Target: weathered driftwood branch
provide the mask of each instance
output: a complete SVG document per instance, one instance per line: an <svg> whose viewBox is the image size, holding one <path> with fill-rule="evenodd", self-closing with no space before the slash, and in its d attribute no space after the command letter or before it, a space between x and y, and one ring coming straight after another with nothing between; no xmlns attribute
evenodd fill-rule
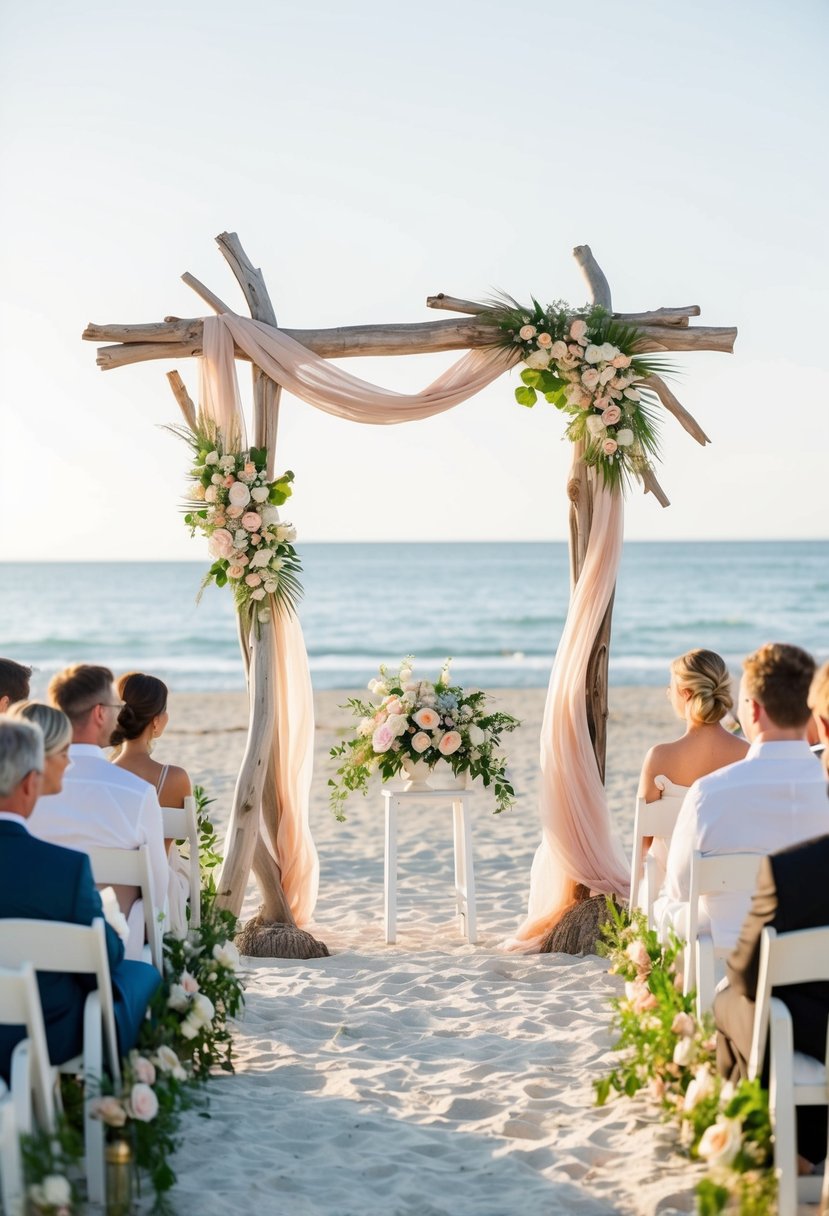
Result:
<svg viewBox="0 0 829 1216"><path fill-rule="evenodd" d="M276 315L266 287L261 269L254 268L243 248L237 234L224 232L215 239L222 253L234 274L243 292L253 318L276 327Z"/></svg>
<svg viewBox="0 0 829 1216"><path fill-rule="evenodd" d="M703 446L711 442L707 435L689 412L684 408L659 375L651 375L646 382L646 386L654 391L667 411L677 418L683 428Z"/></svg>
<svg viewBox="0 0 829 1216"><path fill-rule="evenodd" d="M233 311L215 293L189 272L185 272L181 277L182 281L186 284L218 314L226 312Z"/></svg>
<svg viewBox="0 0 829 1216"><path fill-rule="evenodd" d="M628 324L640 327L673 325L687 327L689 317L700 315L700 307L695 305L671 308L661 308L649 311L628 313L612 313L613 318ZM487 310L487 305L447 295L443 292L426 298L426 304L429 308L477 315Z"/></svg>
<svg viewBox="0 0 829 1216"><path fill-rule="evenodd" d="M643 336L635 346L638 353L665 351L694 351L703 350L732 353L737 331L735 327L675 326L650 326L643 328Z"/></svg>
<svg viewBox="0 0 829 1216"><path fill-rule="evenodd" d="M573 254L588 285L593 303L603 308L608 312L612 311L611 293L608 281L593 255L589 245L582 245L574 247Z"/></svg>
<svg viewBox="0 0 829 1216"><path fill-rule="evenodd" d="M651 469L647 468L640 475L645 493L651 492L663 508L670 506L670 502Z"/></svg>
<svg viewBox="0 0 829 1216"><path fill-rule="evenodd" d="M196 408L179 373L175 370L166 374L167 378L174 396L184 417L185 423L192 432L196 431L197 419Z"/></svg>

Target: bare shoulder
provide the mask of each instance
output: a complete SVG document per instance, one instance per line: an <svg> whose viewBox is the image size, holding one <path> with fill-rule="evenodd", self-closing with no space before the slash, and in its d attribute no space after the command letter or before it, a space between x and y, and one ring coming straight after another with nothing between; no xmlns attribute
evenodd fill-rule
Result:
<svg viewBox="0 0 829 1216"><path fill-rule="evenodd" d="M165 804L169 806L176 806L183 805L185 798L192 795L192 783L186 770L178 766L170 765L164 781L163 795Z"/></svg>

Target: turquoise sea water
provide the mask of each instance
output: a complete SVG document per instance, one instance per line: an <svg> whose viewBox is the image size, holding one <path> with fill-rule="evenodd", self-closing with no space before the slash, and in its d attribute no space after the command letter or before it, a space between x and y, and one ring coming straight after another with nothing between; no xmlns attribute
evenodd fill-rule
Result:
<svg viewBox="0 0 829 1216"><path fill-rule="evenodd" d="M314 683L320 689L363 685L381 661L395 662L407 652L417 655L419 672L427 676L447 654L454 656L453 674L461 681L492 687L545 686L566 613L569 591L567 544L566 543L306 544L299 548L304 567L305 596L300 611ZM210 587L198 607L194 601L205 566L200 563L7 563L0 566L0 654L36 665L35 691L41 691L53 671L73 661L102 662L118 673L139 668L160 676L176 691L240 689L244 687L230 594ZM829 656L829 541L626 543L617 589L611 649L611 682L618 684L662 684L669 659L693 646L706 646L721 652L736 671L741 657L767 639L794 641L822 658Z"/></svg>

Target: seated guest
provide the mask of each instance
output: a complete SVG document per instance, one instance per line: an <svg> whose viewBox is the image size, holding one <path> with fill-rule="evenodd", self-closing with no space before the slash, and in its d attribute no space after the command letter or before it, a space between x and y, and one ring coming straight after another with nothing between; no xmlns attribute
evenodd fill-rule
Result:
<svg viewBox="0 0 829 1216"><path fill-rule="evenodd" d="M135 672L123 675L117 682L117 691L123 703L111 741L118 750L113 762L116 766L134 774L153 785L161 807L181 808L192 794L192 785L188 774L183 768L158 762L150 756L156 740L163 734L169 719L167 708L168 692L166 684L151 675ZM183 936L187 930L186 904L189 893L189 869L187 860L181 857L173 839L165 840L173 879L168 886L169 930Z"/></svg>
<svg viewBox="0 0 829 1216"><path fill-rule="evenodd" d="M35 723L0 716L0 918L19 918L57 921L86 925L103 916L101 901L93 880L87 855L39 840L29 833L28 822L42 787L60 789L61 770L45 771L43 734ZM83 1045L83 1020L85 997L95 986L95 976L52 972L37 973L50 1059L56 1065L80 1053ZM123 946L117 934L107 925L105 929L120 1050L124 1054L134 1046L147 1004L161 981L158 972L146 963L123 961ZM25 1033L24 1027L0 1026L0 1074L8 1083L12 1050Z"/></svg>
<svg viewBox="0 0 829 1216"><path fill-rule="evenodd" d="M10 704L28 698L30 689L31 668L20 664L10 659L0 658L0 713L4 713Z"/></svg>
<svg viewBox="0 0 829 1216"><path fill-rule="evenodd" d="M744 759L694 782L683 803L669 850L665 883L653 911L663 936L672 925L680 937L685 936L692 853L697 850L711 855L739 852L767 854L829 831L829 813L821 764L810 750L805 735L810 712L807 701L815 664L810 655L796 646L769 643L745 659L739 697L739 719L751 746ZM724 894L701 900L700 925L710 927L715 946L731 948L735 943L750 902L747 894Z"/></svg>
<svg viewBox="0 0 829 1216"><path fill-rule="evenodd" d="M694 781L714 771L744 758L749 744L722 727L722 720L733 707L730 675L723 659L713 651L697 648L677 658L671 663L668 693L674 713L685 722L685 732L678 740L653 746L645 757L639 783L638 797L649 803L664 801L678 808ZM656 891L664 882L669 840L648 841L646 843L657 863Z"/></svg>
<svg viewBox="0 0 829 1216"><path fill-rule="evenodd" d="M115 691L112 673L105 667L78 665L55 675L49 686L50 701L65 712L73 726L73 742L69 752L71 764L61 793L42 798L32 816L30 830L39 838L80 850L96 847L131 849L148 845L155 902L160 911L166 911L167 891L171 873L165 853L161 813L154 789L143 780L110 764L101 748L108 746L122 705ZM130 927L126 957L140 960L144 941L144 914L137 888L115 888Z"/></svg>
<svg viewBox="0 0 829 1216"><path fill-rule="evenodd" d="M749 914L727 963L727 985L715 996L714 1013L717 1029L717 1059L720 1072L735 1081L745 1077L751 1047L759 966L760 941L763 928L770 925L779 933L829 925L829 834L763 858ZM829 982L786 986L774 992L792 1012L794 1049L825 1061L829 1008ZM811 1166L823 1160L827 1145L826 1107L798 1107L798 1146L800 1154ZM762 1083L769 1084L767 1063ZM827 695L829 700L829 666L827 670ZM829 727L829 703L826 710Z"/></svg>
<svg viewBox="0 0 829 1216"><path fill-rule="evenodd" d="M65 774L70 765L69 751L72 740L72 729L70 721L62 711L35 701L22 700L13 704L6 715L9 720L20 719L34 723L42 731L44 746L44 766L41 796L60 792Z"/></svg>
<svg viewBox="0 0 829 1216"><path fill-rule="evenodd" d="M817 737L818 745L822 746L822 753L823 762L829 775L829 716L829 662L825 662L813 679L809 694L808 702Z"/></svg>

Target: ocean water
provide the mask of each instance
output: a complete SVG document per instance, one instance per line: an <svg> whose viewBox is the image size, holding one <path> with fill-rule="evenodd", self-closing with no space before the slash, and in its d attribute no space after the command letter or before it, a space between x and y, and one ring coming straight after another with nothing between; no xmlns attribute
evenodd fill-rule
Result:
<svg viewBox="0 0 829 1216"><path fill-rule="evenodd" d="M314 685L320 689L363 686L382 660L391 663L414 653L420 675L435 676L445 655L454 656L453 675L461 682L488 687L545 686L566 613L569 593L567 544L551 543L307 544L300 546L306 591L300 610ZM33 688L40 694L54 671L74 661L103 662L117 673L138 668L158 675L175 691L234 690L244 687L230 593L210 587L197 606L195 599L206 563L151 563L0 564L0 654L37 667ZM829 655L829 541L625 543L614 608L609 679L616 684L663 684L670 659L688 649L701 645L719 651L736 671L743 656L767 639L801 644L822 660Z"/></svg>

